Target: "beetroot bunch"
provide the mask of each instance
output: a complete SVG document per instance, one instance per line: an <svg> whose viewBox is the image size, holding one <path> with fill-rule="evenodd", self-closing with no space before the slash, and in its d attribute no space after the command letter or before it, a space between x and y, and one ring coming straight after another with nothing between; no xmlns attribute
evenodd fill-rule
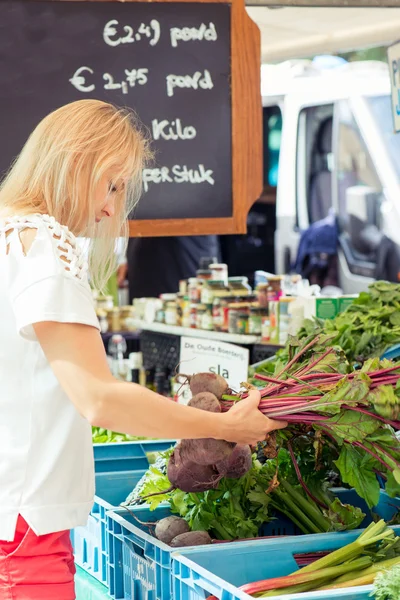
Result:
<svg viewBox="0 0 400 600"><path fill-rule="evenodd" d="M186 492L202 492L216 488L222 477L237 479L245 475L250 469L252 465L252 455L249 445L238 445L222 440L217 440L210 438L204 439L183 439L174 450L168 464L167 476L173 487ZM189 406L202 410L217 413L222 411L220 401L223 395L229 391L227 381L220 376L212 373L199 373L188 378L192 395Z"/></svg>

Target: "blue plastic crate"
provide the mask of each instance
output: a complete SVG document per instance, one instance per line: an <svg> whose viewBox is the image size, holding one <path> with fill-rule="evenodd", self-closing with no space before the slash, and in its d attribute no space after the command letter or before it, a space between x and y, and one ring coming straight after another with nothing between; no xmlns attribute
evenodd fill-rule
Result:
<svg viewBox="0 0 400 600"><path fill-rule="evenodd" d="M148 453L166 451L176 444L175 440L144 440L146 441L99 444L93 444L95 467L95 473L113 473L119 471L138 471L147 470L149 465L147 457Z"/></svg>
<svg viewBox="0 0 400 600"><path fill-rule="evenodd" d="M96 475L96 494L93 507L89 516L86 526L78 527L71 531L71 538L76 564L103 584L107 586L108 541L106 530L106 512L119 506L127 497L146 471L142 471L109 473L103 473Z"/></svg>
<svg viewBox="0 0 400 600"><path fill-rule="evenodd" d="M108 540L106 532L106 512L119 506L124 501L147 470L149 466L147 455L151 453L165 451L176 443L172 440L145 440L147 441L103 444L94 445L96 495L94 499L94 504L85 527L78 527L71 532L71 539L74 549L75 563L103 584L108 585L108 572L107 568L108 560Z"/></svg>
<svg viewBox="0 0 400 600"><path fill-rule="evenodd" d="M107 516L107 525L109 540L109 575L108 579L110 594L115 600L171 600L171 558L173 549L152 536L148 527L139 523L137 519L144 523L153 522L170 515L169 506L163 505L152 511L146 506L133 507L129 509L135 514L136 519L124 509L112 511ZM283 516L264 525L259 534L265 536L290 536L299 535L300 531L290 520ZM339 488L334 490L337 496L344 502L358 505L364 512L369 513L365 503L353 490ZM388 519L397 511L396 506L387 505L393 501L382 492L382 499L377 511L383 518ZM361 525L365 526L372 520L368 516ZM248 542L232 542L229 546L241 544ZM208 552L212 552L214 548L206 546Z"/></svg>
<svg viewBox="0 0 400 600"><path fill-rule="evenodd" d="M292 537L246 542L238 544L216 545L211 548L205 546L187 549L181 549L172 553L172 597L176 600L205 600L212 594L220 600L250 600L251 596L239 590L242 585L259 580L288 575L298 569L294 555L335 550L355 540L361 531L357 531ZM311 592L276 596L277 600L367 600L373 586L364 586L331 591ZM394 528L400 535L400 526Z"/></svg>

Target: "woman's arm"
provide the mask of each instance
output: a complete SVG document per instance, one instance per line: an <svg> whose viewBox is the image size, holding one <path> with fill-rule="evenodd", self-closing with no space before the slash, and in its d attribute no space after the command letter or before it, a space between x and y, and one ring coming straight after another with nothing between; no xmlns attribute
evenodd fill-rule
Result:
<svg viewBox="0 0 400 600"><path fill-rule="evenodd" d="M273 421L262 415L258 409L260 398L259 392L252 392L249 398L239 403L227 413L216 414L181 405L171 401L136 384L122 382L114 378L110 372L100 334L92 327L78 324L69 324L54 322L42 322L34 325L35 333L52 368L63 389L82 415L93 425L133 435L173 439L180 438L200 438L211 437L241 443L253 444L264 439L267 433L286 424Z"/></svg>

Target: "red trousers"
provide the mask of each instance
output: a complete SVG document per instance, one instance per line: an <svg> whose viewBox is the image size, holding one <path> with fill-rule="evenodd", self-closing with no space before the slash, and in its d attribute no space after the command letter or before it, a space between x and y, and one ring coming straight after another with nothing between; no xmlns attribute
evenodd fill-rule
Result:
<svg viewBox="0 0 400 600"><path fill-rule="evenodd" d="M75 600L74 580L75 568L69 532L65 531L41 536L36 536L21 516L19 516L14 542L0 541L0 600Z"/></svg>

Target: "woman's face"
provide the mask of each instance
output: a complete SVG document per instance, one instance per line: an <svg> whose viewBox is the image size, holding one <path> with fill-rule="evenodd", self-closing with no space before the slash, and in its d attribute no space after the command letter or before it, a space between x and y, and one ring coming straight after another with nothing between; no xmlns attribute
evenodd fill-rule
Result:
<svg viewBox="0 0 400 600"><path fill-rule="evenodd" d="M115 213L116 196L123 193L124 182L120 179L116 179L115 174L112 170L105 173L99 184L96 192L95 205L95 213L96 223L99 223L104 217L113 217Z"/></svg>

